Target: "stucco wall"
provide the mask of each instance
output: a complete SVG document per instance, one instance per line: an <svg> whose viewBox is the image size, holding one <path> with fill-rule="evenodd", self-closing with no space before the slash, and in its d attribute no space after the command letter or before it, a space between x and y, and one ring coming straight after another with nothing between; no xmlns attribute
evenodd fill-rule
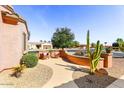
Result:
<svg viewBox="0 0 124 93"><path fill-rule="evenodd" d="M0 70L7 68L10 68L19 64L21 58L24 51L23 50L23 46L22 48L23 41L22 36L24 31L27 35L27 32L24 24L19 22L18 25L14 25L8 24L3 23L2 21L1 12L0 14ZM3 9L0 5L0 12Z"/></svg>
<svg viewBox="0 0 124 93"><path fill-rule="evenodd" d="M61 57L68 60L73 63L84 66L88 68L90 67L89 58L87 57L81 57L73 55L67 53L63 50L60 50L60 57ZM104 62L104 60L105 59L101 58L99 63L97 67L98 68L103 68L104 64L103 66Z"/></svg>

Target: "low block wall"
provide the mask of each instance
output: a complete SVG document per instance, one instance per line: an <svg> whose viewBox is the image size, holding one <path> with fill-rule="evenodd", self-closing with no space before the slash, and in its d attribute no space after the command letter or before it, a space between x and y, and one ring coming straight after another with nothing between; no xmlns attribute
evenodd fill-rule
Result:
<svg viewBox="0 0 124 93"><path fill-rule="evenodd" d="M61 50L60 53L60 57L64 58L68 60L73 63L80 65L89 67L90 66L89 59L88 57L82 57L71 55L67 53L63 50ZM100 59L100 61L98 65L98 68L103 68L104 63L104 59Z"/></svg>
<svg viewBox="0 0 124 93"><path fill-rule="evenodd" d="M105 68L109 68L112 67L112 53L104 53L106 54L101 54L101 57L104 58L104 66Z"/></svg>

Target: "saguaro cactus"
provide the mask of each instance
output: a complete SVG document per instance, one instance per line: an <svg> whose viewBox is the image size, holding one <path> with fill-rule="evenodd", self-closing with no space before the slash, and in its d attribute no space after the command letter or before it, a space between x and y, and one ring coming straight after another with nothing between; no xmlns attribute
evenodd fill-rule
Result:
<svg viewBox="0 0 124 93"><path fill-rule="evenodd" d="M90 62L90 73L93 74L94 74L97 68L98 62L99 64L100 57L102 50L102 43L101 45L99 40L98 39L94 52L91 52L90 49L90 36L89 31L88 29L87 36L87 52Z"/></svg>

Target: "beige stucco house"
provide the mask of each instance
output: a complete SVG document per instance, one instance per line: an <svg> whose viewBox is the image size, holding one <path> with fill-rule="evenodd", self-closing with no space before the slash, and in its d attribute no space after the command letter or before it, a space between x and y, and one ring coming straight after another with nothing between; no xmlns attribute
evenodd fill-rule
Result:
<svg viewBox="0 0 124 93"><path fill-rule="evenodd" d="M0 5L0 70L7 69L5 68L10 68L19 64L21 58L23 54L27 52L27 46L28 42L27 42L29 38L29 33L26 22L23 18L21 18L19 14L18 14L13 10L12 6L6 5Z"/></svg>
<svg viewBox="0 0 124 93"><path fill-rule="evenodd" d="M42 50L49 49L53 49L53 47L52 42L48 41L42 41L38 42L29 42L28 46L29 50Z"/></svg>

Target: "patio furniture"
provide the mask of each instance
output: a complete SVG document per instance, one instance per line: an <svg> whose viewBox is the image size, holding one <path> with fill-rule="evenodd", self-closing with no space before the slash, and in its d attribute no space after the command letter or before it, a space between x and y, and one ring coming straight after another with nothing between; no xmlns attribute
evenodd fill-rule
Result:
<svg viewBox="0 0 124 93"><path fill-rule="evenodd" d="M60 53L58 52L53 52L50 54L51 58L58 58L60 55Z"/></svg>
<svg viewBox="0 0 124 93"><path fill-rule="evenodd" d="M49 53L40 53L39 59L44 59L42 60L47 59L49 58Z"/></svg>

